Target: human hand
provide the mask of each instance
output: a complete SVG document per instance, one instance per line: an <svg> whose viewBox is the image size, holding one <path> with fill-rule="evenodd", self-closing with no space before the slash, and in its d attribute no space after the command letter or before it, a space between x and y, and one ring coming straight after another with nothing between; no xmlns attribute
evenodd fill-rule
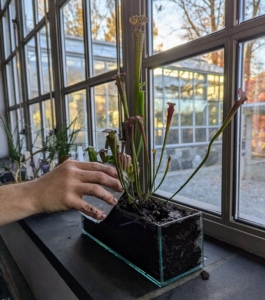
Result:
<svg viewBox="0 0 265 300"><path fill-rule="evenodd" d="M106 216L102 211L94 207L81 198L85 195L91 195L101 199L111 205L115 205L118 201L114 198L112 194L105 190L101 185L109 187L118 192L122 192L122 187L119 181L116 169L110 166L93 162L88 162L88 163L69 160L54 169L38 179L30 182L31 186L31 197L37 213L42 212L49 212L64 211L73 208L96 219L104 220Z"/></svg>

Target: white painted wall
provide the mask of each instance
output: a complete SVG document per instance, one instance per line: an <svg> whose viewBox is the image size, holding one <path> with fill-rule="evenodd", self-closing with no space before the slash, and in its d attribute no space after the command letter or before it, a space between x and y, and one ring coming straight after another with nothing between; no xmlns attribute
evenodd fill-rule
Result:
<svg viewBox="0 0 265 300"><path fill-rule="evenodd" d="M6 136L0 126L0 158L8 156L8 149ZM3 79L1 69L0 70L0 113L3 117L4 116L5 108L4 100L3 83Z"/></svg>

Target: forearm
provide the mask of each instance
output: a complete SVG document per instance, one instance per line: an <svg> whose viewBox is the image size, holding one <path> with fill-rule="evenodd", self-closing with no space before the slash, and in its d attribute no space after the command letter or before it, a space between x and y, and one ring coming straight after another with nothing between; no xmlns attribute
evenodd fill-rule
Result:
<svg viewBox="0 0 265 300"><path fill-rule="evenodd" d="M0 225L2 225L19 220L34 214L39 213L39 212L34 202L34 198L32 186L32 182L30 183L11 184L0 186Z"/></svg>

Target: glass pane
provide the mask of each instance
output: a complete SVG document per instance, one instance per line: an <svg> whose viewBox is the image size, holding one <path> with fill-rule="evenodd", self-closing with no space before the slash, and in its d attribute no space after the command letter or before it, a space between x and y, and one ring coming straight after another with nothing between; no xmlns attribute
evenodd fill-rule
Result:
<svg viewBox="0 0 265 300"><path fill-rule="evenodd" d="M244 54L243 71L243 84L247 94L248 100L242 107L241 122L239 134L240 138L239 181L239 199L237 209L237 217L255 223L265 225L265 201L264 197L265 177L265 91L265 84L264 80L265 68L264 60L265 46L265 37L258 39L249 41L241 44L242 50Z"/></svg>
<svg viewBox="0 0 265 300"><path fill-rule="evenodd" d="M23 109L16 109L18 110L14 110L10 111L10 115L11 129L15 145L18 147L21 145L22 145L22 152L23 154L26 149L26 145L25 134L23 134L24 124Z"/></svg>
<svg viewBox="0 0 265 300"><path fill-rule="evenodd" d="M21 132L24 127L24 120L23 113L23 109L18 109L16 110L11 110L10 114L11 128L11 129L15 136L18 132Z"/></svg>
<svg viewBox="0 0 265 300"><path fill-rule="evenodd" d="M199 38L220 30L224 28L224 19L225 21L224 13L225 1L197 0L152 0L153 40L153 52L157 53Z"/></svg>
<svg viewBox="0 0 265 300"><path fill-rule="evenodd" d="M106 143L105 134L101 132L106 129L114 129L119 130L119 121L118 100L118 96L116 86L113 82L104 84L94 87L94 99L96 128L97 138L96 145L95 145L97 149L105 148L105 141Z"/></svg>
<svg viewBox="0 0 265 300"><path fill-rule="evenodd" d="M24 130L27 130L26 126L25 128L24 113L23 108L20 108L16 110L17 117L18 123L18 129L21 134ZM26 144L26 141L25 142ZM26 145L25 146L26 148Z"/></svg>
<svg viewBox="0 0 265 300"><path fill-rule="evenodd" d="M54 99L51 100L53 101L49 100L43 101L42 104L43 118L42 116L43 122L44 136L47 136L51 130L53 130L56 126L55 112ZM53 118L52 116L53 114Z"/></svg>
<svg viewBox="0 0 265 300"><path fill-rule="evenodd" d="M168 138L167 143L170 144L179 144L179 129L177 128L170 128L168 135Z"/></svg>
<svg viewBox="0 0 265 300"><path fill-rule="evenodd" d="M14 78L14 82L15 94L16 104L20 104L18 103L22 102L22 95L19 82L18 77L18 72L16 56L15 55L12 61L13 69Z"/></svg>
<svg viewBox="0 0 265 300"><path fill-rule="evenodd" d="M193 132L193 128L190 128L186 129L182 129L181 131L182 135L181 139L182 143L192 143L193 141L193 137L194 133Z"/></svg>
<svg viewBox="0 0 265 300"><path fill-rule="evenodd" d="M1 0L1 8L3 9L4 6L7 0Z"/></svg>
<svg viewBox="0 0 265 300"><path fill-rule="evenodd" d="M194 102L195 118L195 125L198 126L205 126L207 121L207 101L205 100L196 100L195 104ZM204 89L205 91L205 88Z"/></svg>
<svg viewBox="0 0 265 300"><path fill-rule="evenodd" d="M42 143L41 130L42 126L41 121L41 114L40 107L39 103L35 103L37 104L30 105L30 118L31 124L30 122L31 127L32 137L33 148L33 152L37 151L38 149L42 148Z"/></svg>
<svg viewBox="0 0 265 300"><path fill-rule="evenodd" d="M84 145L86 147L88 146L87 127L87 115L86 94L86 90L82 90L77 92L76 92L66 95L66 103L68 114L67 119L67 123L70 124L77 116L77 120L75 123L75 129L82 129L78 134L76 141L76 143ZM72 150L76 151L76 148ZM72 156L73 158L73 153Z"/></svg>
<svg viewBox="0 0 265 300"><path fill-rule="evenodd" d="M242 12L242 21L245 21L256 17L261 15L265 14L265 0L246 0L240 2L242 6L241 8Z"/></svg>
<svg viewBox="0 0 265 300"><path fill-rule="evenodd" d="M40 67L41 75L40 73L41 81L41 93L44 94L50 92L51 89L53 90L53 86L52 86L50 90L50 81L49 76L52 76L52 60L50 48L50 36L48 33L49 51L49 55L50 63L48 60L48 51L47 46L46 31L46 27L44 27L40 30L39 34L40 46L40 61L41 65ZM51 84L53 84L52 77L51 79ZM49 66L50 68L50 73L49 70ZM48 29L49 31L49 26Z"/></svg>
<svg viewBox="0 0 265 300"><path fill-rule="evenodd" d="M195 141L198 142L205 142L207 141L206 134L206 128L196 128L195 131Z"/></svg>
<svg viewBox="0 0 265 300"><path fill-rule="evenodd" d="M37 0L36 3L37 1L37 7L38 21L42 21L41 20L45 15L45 1L46 1L46 4L47 6L49 1L46 0Z"/></svg>
<svg viewBox="0 0 265 300"><path fill-rule="evenodd" d="M11 53L11 48L10 31L10 21L8 11L7 9L4 14L2 19L3 21L3 28L4 40L4 44L5 58L7 58Z"/></svg>
<svg viewBox="0 0 265 300"><path fill-rule="evenodd" d="M15 42L14 29L12 21L16 19L16 13L15 0L12 0L9 6L10 14L10 22L11 20L10 24L11 30L10 28L11 36L11 47L12 53L15 49Z"/></svg>
<svg viewBox="0 0 265 300"><path fill-rule="evenodd" d="M165 133L167 106L167 102L171 102L175 104L175 109L168 135L166 150L158 176L157 185L162 179L167 162L167 155L171 155L171 167L166 179L159 189L160 192L165 192L169 195L175 192L180 187L199 164L205 156L209 138L212 131L221 126L222 120L222 110L223 94L220 92L223 85L223 58L223 49L218 51L209 53L182 61L173 63L162 68L157 68L153 70L153 77L154 85L153 89L154 99L154 127L155 142L154 146L157 151L157 160L160 156L163 140ZM221 180L222 148L222 138L214 143L210 156L200 172L200 176L196 175L186 187L179 194L181 197L175 199L210 211L221 212ZM215 89L212 93L212 85ZM213 187L209 192L209 186ZM189 71L186 70L188 65Z"/></svg>
<svg viewBox="0 0 265 300"><path fill-rule="evenodd" d="M63 41L62 42L64 45L65 67L65 83L67 86L81 81L85 79L85 68L84 45L83 18L82 0L70 0L63 6L62 11L64 31Z"/></svg>
<svg viewBox="0 0 265 300"><path fill-rule="evenodd" d="M18 119L17 112L16 110L12 110L11 112L10 110L10 118L11 126L11 130L13 134L13 136L16 136L17 135L19 130L18 127Z"/></svg>
<svg viewBox="0 0 265 300"><path fill-rule="evenodd" d="M7 83L8 97L9 105L11 106L15 104L15 100L14 85L13 74L13 70L12 61L9 61L9 62L6 66Z"/></svg>
<svg viewBox="0 0 265 300"><path fill-rule="evenodd" d="M101 1L91 1L91 21L93 60L93 76L98 75L117 68L116 35L116 23L115 4L115 0L103 0Z"/></svg>
<svg viewBox="0 0 265 300"><path fill-rule="evenodd" d="M32 0L25 0L23 1L24 15L23 21L24 27L24 36L28 36L27 35L34 27L34 22L33 5Z"/></svg>
<svg viewBox="0 0 265 300"><path fill-rule="evenodd" d="M38 82L38 78L37 67L36 58L35 41L33 37L26 45L25 47L25 51L27 67L27 72L28 92L28 98L31 99L38 96L39 95Z"/></svg>

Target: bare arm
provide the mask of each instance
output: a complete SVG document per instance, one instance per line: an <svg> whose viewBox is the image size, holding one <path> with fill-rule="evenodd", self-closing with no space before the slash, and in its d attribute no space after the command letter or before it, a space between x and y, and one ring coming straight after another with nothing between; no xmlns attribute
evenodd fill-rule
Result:
<svg viewBox="0 0 265 300"><path fill-rule="evenodd" d="M81 199L83 195L93 195L103 200L112 205L117 203L111 194L99 185L105 185L117 191L122 190L115 168L98 163L86 163L74 161L67 161L60 166L36 180L18 184L13 184L5 185L0 187L0 226L11 222L16 221L34 214L45 212L50 212L65 211L73 208L78 210L97 219L105 219L104 213Z"/></svg>

